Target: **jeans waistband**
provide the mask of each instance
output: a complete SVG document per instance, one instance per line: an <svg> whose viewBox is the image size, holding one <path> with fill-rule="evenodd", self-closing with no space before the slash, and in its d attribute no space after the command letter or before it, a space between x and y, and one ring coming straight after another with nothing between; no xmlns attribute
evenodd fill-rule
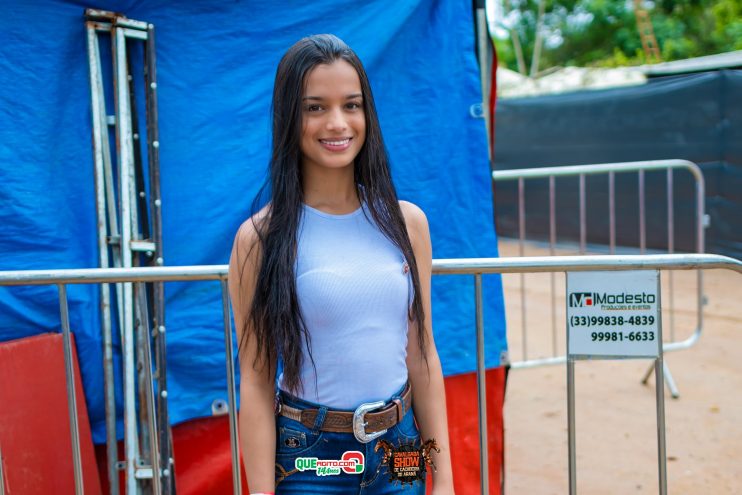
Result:
<svg viewBox="0 0 742 495"><path fill-rule="evenodd" d="M278 400L282 403L298 409L316 409L325 408L329 411L353 412L353 409L346 409L332 408L297 397L279 388L276 394ZM397 399L401 399L402 394L408 385L408 382L404 382L406 383L391 396L383 401L387 404ZM403 404L406 410L409 406L407 404Z"/></svg>
<svg viewBox="0 0 742 495"><path fill-rule="evenodd" d="M412 403L412 394L408 382L401 390L391 396L388 401L376 401L360 404L355 411L339 409L332 409L295 397L282 390L278 391L275 413L301 423L314 431L323 431L337 433L352 433L359 442L367 443L384 434L388 429L401 421L411 409Z"/></svg>

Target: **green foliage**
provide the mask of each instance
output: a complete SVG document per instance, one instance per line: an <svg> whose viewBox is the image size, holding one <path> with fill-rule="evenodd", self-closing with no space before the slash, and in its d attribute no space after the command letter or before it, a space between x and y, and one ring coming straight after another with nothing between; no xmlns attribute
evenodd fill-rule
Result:
<svg viewBox="0 0 742 495"><path fill-rule="evenodd" d="M544 42L538 67L542 70L550 67L572 65L582 66L615 67L645 63L646 59L637 26L633 0L546 0L542 34ZM650 16L663 62L742 49L742 0L644 0L643 4ZM502 0L510 28L518 35L526 67L530 69L536 40L539 0ZM500 39L495 39L499 60L513 70L518 70L516 50L511 38L504 35L505 31L501 30Z"/></svg>

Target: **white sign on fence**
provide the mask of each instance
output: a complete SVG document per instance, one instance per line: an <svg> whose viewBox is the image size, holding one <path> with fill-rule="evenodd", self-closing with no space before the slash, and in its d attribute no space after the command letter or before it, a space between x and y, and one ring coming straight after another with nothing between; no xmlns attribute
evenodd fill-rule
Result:
<svg viewBox="0 0 742 495"><path fill-rule="evenodd" d="M578 358L641 357L652 358L658 356L661 344L659 271L655 270L639 270L635 271L567 272L567 308L568 356Z"/></svg>

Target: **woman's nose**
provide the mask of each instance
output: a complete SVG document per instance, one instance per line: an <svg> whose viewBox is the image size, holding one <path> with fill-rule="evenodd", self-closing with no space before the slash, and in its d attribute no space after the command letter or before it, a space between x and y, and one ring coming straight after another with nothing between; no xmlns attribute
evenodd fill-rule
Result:
<svg viewBox="0 0 742 495"><path fill-rule="evenodd" d="M345 117L343 114L342 109L335 109L328 113L328 117L326 125L328 130L341 130L347 128L347 123Z"/></svg>

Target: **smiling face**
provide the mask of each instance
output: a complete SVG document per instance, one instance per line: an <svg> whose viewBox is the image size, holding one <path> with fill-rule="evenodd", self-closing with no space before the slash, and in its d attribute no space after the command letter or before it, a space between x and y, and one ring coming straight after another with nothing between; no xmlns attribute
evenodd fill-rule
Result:
<svg viewBox="0 0 742 495"><path fill-rule="evenodd" d="M354 67L344 60L337 60L330 64L319 64L306 75L305 88L302 97L302 133L300 146L302 154L302 164L305 170L319 167L337 169L351 165L365 142L366 127L361 86L359 77Z"/></svg>

